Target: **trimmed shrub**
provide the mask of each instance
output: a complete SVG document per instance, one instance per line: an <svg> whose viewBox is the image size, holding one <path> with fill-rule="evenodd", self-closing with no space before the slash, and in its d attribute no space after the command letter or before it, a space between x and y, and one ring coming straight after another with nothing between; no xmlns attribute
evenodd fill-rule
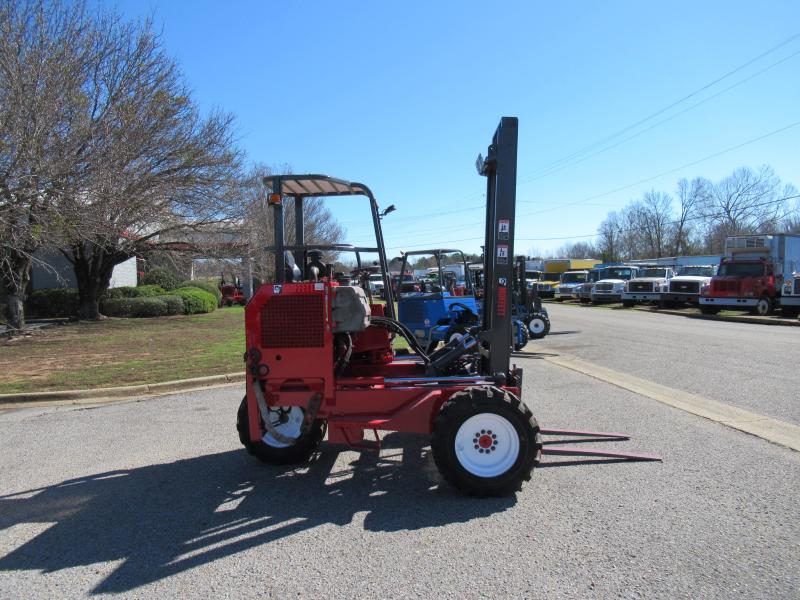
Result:
<svg viewBox="0 0 800 600"><path fill-rule="evenodd" d="M184 305L184 314L208 313L216 309L218 304L216 298L210 293L204 290L194 287L183 287L172 291L173 294L182 298Z"/></svg>
<svg viewBox="0 0 800 600"><path fill-rule="evenodd" d="M222 294L217 284L208 280L192 280L181 282L178 287L182 288L189 287L198 288L213 294L217 300L217 305L222 298Z"/></svg>
<svg viewBox="0 0 800 600"><path fill-rule="evenodd" d="M167 308L167 315L179 315L184 313L184 301L180 296L174 295L164 295L157 298L164 302Z"/></svg>
<svg viewBox="0 0 800 600"><path fill-rule="evenodd" d="M155 268L144 275L141 283L145 285L154 285L159 286L165 290L171 290L176 288L180 285L178 277L174 272L164 268Z"/></svg>
<svg viewBox="0 0 800 600"><path fill-rule="evenodd" d="M166 316L168 313L168 306L166 302L159 297L145 297L141 298L123 298L113 299L106 301L104 309L105 313L109 316L120 317L149 317Z"/></svg>
<svg viewBox="0 0 800 600"><path fill-rule="evenodd" d="M55 289L38 290L33 292L29 298L29 306L31 310L36 316L43 317L70 317L76 315L78 311L79 301L78 290L74 288L53 288Z"/></svg>
<svg viewBox="0 0 800 600"><path fill-rule="evenodd" d="M143 297L151 297L160 296L166 294L166 290L160 286L154 285L143 285L138 287L127 286L115 288L111 288L106 291L103 296L104 299L132 298Z"/></svg>

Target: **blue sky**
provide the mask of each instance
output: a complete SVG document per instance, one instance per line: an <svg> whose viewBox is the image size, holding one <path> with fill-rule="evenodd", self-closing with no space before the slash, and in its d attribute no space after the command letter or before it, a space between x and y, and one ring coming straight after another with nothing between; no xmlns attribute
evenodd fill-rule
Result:
<svg viewBox="0 0 800 600"><path fill-rule="evenodd" d="M398 210L383 221L391 255L404 248L449 245L476 252L482 241L484 179L477 175L473 161L485 150L501 116L517 116L520 122L516 252L548 251L594 231L605 215L652 188L672 192L679 177L719 179L740 166L771 165L784 181L800 185L800 1L754 1L455 2L284 2L128 1L109 3L131 18L154 14L167 51L178 60L202 110L221 107L237 115L240 142L252 162L291 166L294 172L323 173L368 184L382 205L395 204ZM366 204L332 200L329 205L348 230L348 242L371 242ZM571 161L562 160L691 95L686 100ZM702 90L705 86L745 64L739 71Z"/></svg>

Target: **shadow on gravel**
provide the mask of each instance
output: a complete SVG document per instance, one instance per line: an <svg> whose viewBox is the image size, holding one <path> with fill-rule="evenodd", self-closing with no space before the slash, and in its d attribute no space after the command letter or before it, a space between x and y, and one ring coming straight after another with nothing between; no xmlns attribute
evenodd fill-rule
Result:
<svg viewBox="0 0 800 600"><path fill-rule="evenodd" d="M441 484L430 454L428 436L389 434L384 441L384 457L362 452L345 470L332 471L339 451L325 446L312 464L301 469L263 465L242 450L232 451L129 470L100 473L37 490L0 496L0 530L24 523L55 523L50 528L0 559L0 571L37 569L46 572L120 559L124 562L90 593L97 594L125 592L183 571L326 524L347 525L356 513L365 512L364 528L369 531L413 530L472 520L507 510L516 503L516 498L475 499L463 496Z"/></svg>

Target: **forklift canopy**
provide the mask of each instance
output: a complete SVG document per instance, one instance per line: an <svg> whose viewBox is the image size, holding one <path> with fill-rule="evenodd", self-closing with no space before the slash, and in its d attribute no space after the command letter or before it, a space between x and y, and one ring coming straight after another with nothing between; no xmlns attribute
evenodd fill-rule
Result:
<svg viewBox="0 0 800 600"><path fill-rule="evenodd" d="M312 197L358 195L365 195L373 199L372 194L368 187L362 184L338 179L324 175L312 174L305 174L301 175L284 175L264 177L263 182L270 190L275 190L275 179L280 177L281 185L281 194L289 196L307 196Z"/></svg>

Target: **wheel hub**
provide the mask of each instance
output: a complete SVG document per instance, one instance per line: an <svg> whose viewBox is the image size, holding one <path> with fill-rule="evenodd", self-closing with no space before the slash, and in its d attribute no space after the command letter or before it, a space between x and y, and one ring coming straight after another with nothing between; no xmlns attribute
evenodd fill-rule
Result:
<svg viewBox="0 0 800 600"><path fill-rule="evenodd" d="M513 425L503 416L493 413L480 413L466 420L459 429L456 435L455 444L456 456L461 465L471 474L482 477L495 477L503 474L515 464L520 451L520 445L519 436Z"/></svg>

